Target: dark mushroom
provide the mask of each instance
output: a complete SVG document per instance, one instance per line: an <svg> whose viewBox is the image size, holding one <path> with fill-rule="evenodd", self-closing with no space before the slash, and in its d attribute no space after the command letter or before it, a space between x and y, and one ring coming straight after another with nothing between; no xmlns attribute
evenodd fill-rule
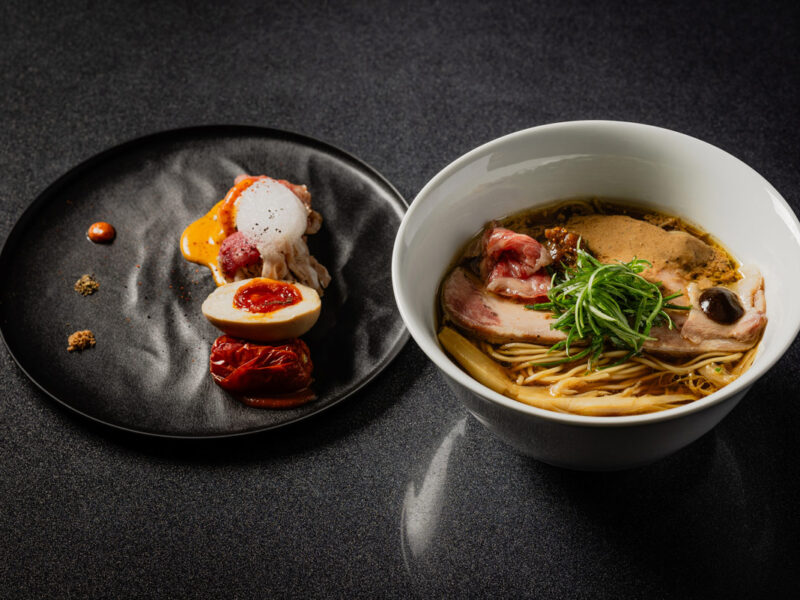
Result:
<svg viewBox="0 0 800 600"><path fill-rule="evenodd" d="M726 288L720 287L713 287L707 289L702 292L699 298L699 304L701 309L709 318L717 323L725 325L733 324L741 318L745 311L739 298L735 293Z"/></svg>

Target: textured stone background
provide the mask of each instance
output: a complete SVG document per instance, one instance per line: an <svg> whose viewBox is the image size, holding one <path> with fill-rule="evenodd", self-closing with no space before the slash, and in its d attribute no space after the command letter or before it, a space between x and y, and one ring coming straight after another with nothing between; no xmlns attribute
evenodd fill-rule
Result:
<svg viewBox="0 0 800 600"><path fill-rule="evenodd" d="M122 436L70 414L36 390L4 350L0 351L0 596L338 597L487 596L554 598L620 598L754 597L799 591L792 558L798 534L798 395L800 347L798 343L717 429L680 453L649 467L616 474L580 474L555 469L514 454L469 417L413 342L409 342L392 365L364 390L326 415L279 433L214 444L167 443ZM743 159L768 179L796 209L800 208L800 110L800 11L795 3L653 2L294 2L39 2L9 0L0 9L0 239L4 240L21 213L48 184L79 162L121 141L156 131L197 124L242 123L293 130L339 146L376 167L409 199L442 167L474 146L515 130L549 122L598 118L636 121L671 128L706 140Z"/></svg>

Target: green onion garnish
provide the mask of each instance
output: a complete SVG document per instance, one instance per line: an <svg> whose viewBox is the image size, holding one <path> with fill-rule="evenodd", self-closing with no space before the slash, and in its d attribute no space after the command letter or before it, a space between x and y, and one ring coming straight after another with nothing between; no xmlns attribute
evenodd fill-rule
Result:
<svg viewBox="0 0 800 600"><path fill-rule="evenodd" d="M652 283L643 278L639 273L652 266L648 261L635 258L628 263L602 264L579 246L575 266L564 268L563 274L554 273L548 297L549 302L525 305L528 309L553 312L555 319L550 328L563 331L567 337L553 346L552 351L564 349L569 357L553 363L569 362L588 356L590 364L599 359L606 344L628 350L629 354L615 364L623 362L641 353L644 342L655 339L649 336L652 327L665 324L671 330L675 325L664 309L689 310L689 306L672 305L669 301L683 294L679 292L665 297L660 292L660 283ZM571 346L578 340L589 345L576 354L570 354Z"/></svg>

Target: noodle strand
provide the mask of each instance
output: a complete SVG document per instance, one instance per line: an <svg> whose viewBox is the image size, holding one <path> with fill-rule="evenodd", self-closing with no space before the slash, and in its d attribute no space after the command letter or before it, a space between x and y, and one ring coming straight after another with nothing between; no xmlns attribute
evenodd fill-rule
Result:
<svg viewBox="0 0 800 600"><path fill-rule="evenodd" d="M675 363L648 354L632 357L621 363L617 362L629 353L623 350L608 351L590 368L588 361L583 360L552 364L570 357L565 350L552 351L551 347L532 343L516 342L494 345L482 341L481 350L504 366L513 382L522 386L549 386L551 395L572 397L597 396L615 393L628 397L670 391L674 393L688 392L699 398L708 395L736 378L752 364L755 356L755 348L743 353L710 352Z"/></svg>

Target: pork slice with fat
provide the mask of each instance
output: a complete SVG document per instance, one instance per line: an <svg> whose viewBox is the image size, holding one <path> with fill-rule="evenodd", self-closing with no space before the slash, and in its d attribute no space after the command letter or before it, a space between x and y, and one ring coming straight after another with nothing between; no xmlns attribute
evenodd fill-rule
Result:
<svg viewBox="0 0 800 600"><path fill-rule="evenodd" d="M753 344L746 344L733 339L708 339L697 342L690 341L681 335L681 331L677 328L669 329L664 326L652 328L650 335L654 340L646 341L643 345L644 350L653 354L665 356L691 356L714 352L738 352L748 350Z"/></svg>
<svg viewBox="0 0 800 600"><path fill-rule="evenodd" d="M700 308L700 297L702 290L695 284L689 284L687 291L692 308L681 332L682 336L690 341L698 343L710 340L734 340L750 347L758 341L766 324L764 289L763 277L757 267L747 266L741 269L743 278L729 288L737 294L745 312L735 323L728 325L718 323L709 318Z"/></svg>
<svg viewBox="0 0 800 600"><path fill-rule="evenodd" d="M688 284L685 293L692 307L679 329L671 330L662 327L651 330L651 336L659 339L645 343L645 349L654 353L670 355L688 355L709 352L737 352L750 350L759 340L767 323L763 276L755 266L746 266L741 269L742 279L728 288L737 294L745 310L744 314L732 325L723 325L712 320L700 309L699 300L702 291L696 283Z"/></svg>
<svg viewBox="0 0 800 600"><path fill-rule="evenodd" d="M443 285L442 296L442 305L445 315L456 325L491 343L499 343L511 341L522 341L546 344L553 344L566 338L561 331L551 329L552 318L550 313L527 309L525 305L501 297L487 290L479 280L464 269L459 267L448 276Z"/></svg>
<svg viewBox="0 0 800 600"><path fill-rule="evenodd" d="M527 235L518 233L502 227L491 227L486 230L482 240L483 259L480 266L482 276L489 291L508 297L526 300L547 297L551 279L543 267L551 263L551 259L545 248L538 241Z"/></svg>

